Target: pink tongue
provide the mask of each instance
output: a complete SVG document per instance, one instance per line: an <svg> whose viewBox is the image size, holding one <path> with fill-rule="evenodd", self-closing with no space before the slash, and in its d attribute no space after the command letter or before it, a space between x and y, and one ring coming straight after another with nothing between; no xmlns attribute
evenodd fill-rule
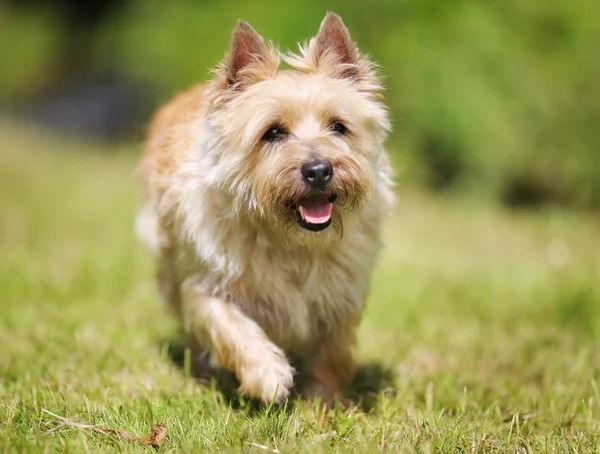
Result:
<svg viewBox="0 0 600 454"><path fill-rule="evenodd" d="M324 194L323 196L317 196L300 200L297 204L303 211L305 221L312 224L324 224L331 218L332 212L332 205Z"/></svg>

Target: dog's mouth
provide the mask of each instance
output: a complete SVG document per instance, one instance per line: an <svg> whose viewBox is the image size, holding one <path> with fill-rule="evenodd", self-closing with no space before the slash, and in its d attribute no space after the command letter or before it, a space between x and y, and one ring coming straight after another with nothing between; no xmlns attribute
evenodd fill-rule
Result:
<svg viewBox="0 0 600 454"><path fill-rule="evenodd" d="M333 204L337 198L337 194L318 194L300 199L291 204L291 208L294 213L296 221L300 227L310 231L316 232L324 230L331 224L332 220Z"/></svg>

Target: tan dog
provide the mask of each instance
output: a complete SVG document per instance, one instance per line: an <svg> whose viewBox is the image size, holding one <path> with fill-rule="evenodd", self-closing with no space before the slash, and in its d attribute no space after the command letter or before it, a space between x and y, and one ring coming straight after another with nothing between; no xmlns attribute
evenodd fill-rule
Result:
<svg viewBox="0 0 600 454"><path fill-rule="evenodd" d="M213 363L235 373L241 384L239 392L265 402L285 400L294 382L294 369L286 358L286 352L306 359L305 397L321 396L324 401L335 399L343 382L351 377L354 365L351 350L369 287L370 276L380 244L380 221L392 201L390 170L382 143L390 126L373 64L359 53L340 17L328 12L316 37L297 54L279 55L247 22L239 21L234 29L230 50L212 82L182 94L160 110L153 121L141 167L146 201L137 221L137 233L159 258L158 284L163 297L177 309L187 332L210 353ZM279 70L281 57L293 69Z"/></svg>

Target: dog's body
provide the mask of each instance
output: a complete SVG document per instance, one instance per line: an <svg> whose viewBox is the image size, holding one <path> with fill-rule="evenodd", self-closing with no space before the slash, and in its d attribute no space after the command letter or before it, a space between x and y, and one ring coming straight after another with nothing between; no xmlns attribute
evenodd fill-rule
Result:
<svg viewBox="0 0 600 454"><path fill-rule="evenodd" d="M265 401L285 399L293 383L293 370L284 353L292 353L307 360L305 395L331 400L338 393L341 383L352 375L353 363L351 351L379 245L380 219L391 203L390 171L382 144L389 125L385 110L380 103L378 81L368 60L361 59L339 17L328 13L317 36L300 56L287 56L293 70L279 71L279 57L247 23L239 22L234 32L230 51L215 80L181 95L159 111L151 126L147 148L141 166L146 201L138 219L137 232L157 256L159 263L158 283L162 296L179 311L185 330L210 352L214 363L236 373L242 393Z"/></svg>

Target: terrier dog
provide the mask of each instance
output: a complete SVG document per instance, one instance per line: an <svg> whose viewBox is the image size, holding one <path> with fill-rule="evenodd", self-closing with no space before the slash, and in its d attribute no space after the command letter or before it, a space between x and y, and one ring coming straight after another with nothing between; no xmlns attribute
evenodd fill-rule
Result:
<svg viewBox="0 0 600 454"><path fill-rule="evenodd" d="M240 383L239 393L266 402L282 402L293 388L295 371L285 355L295 355L306 362L302 395L307 398L318 396L328 403L338 396L342 385L352 376L354 366L352 349L380 242L380 223L392 202L391 171L383 143L390 126L374 64L360 54L339 15L327 13L316 36L296 54L282 54L267 43L247 22L239 20L233 32L230 48L212 81L180 95L159 110L151 124L147 146L140 165L145 201L137 221L137 233L157 257L159 269L157 278L160 295L175 308L194 344L210 354L212 364L234 372ZM291 68L280 69L281 59Z"/></svg>

